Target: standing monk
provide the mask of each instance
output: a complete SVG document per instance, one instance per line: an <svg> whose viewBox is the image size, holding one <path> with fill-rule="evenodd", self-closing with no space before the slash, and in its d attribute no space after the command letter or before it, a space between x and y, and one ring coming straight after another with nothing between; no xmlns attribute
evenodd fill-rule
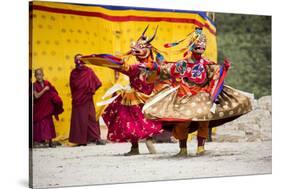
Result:
<svg viewBox="0 0 281 189"><path fill-rule="evenodd" d="M58 92L56 90L49 81L43 79L44 76L43 71L41 68L35 70L35 74L36 82L34 82L33 87L34 102L33 111L33 141L41 143L43 142L48 144L50 148L51 147L56 147L52 143L52 139L56 137L54 123L52 118L53 114L58 121L58 115L63 112L63 106L61 98L58 96Z"/></svg>
<svg viewBox="0 0 281 189"><path fill-rule="evenodd" d="M90 141L95 141L97 145L104 145L105 141L101 140L100 133L100 128L99 123L96 119L96 114L94 105L93 100L93 96L96 90L101 86L101 82L92 70L86 66L85 66L83 62L79 60L80 54L79 54L74 57L76 67L72 71L70 77L70 84L72 99L72 106L71 123L69 141L76 144L81 145L86 145Z"/></svg>

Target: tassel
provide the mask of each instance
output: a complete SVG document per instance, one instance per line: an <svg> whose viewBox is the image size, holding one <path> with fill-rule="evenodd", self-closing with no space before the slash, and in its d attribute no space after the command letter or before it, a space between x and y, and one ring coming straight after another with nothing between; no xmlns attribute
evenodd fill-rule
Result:
<svg viewBox="0 0 281 189"><path fill-rule="evenodd" d="M184 57L186 57L188 55L189 51L186 51L183 56Z"/></svg>
<svg viewBox="0 0 281 189"><path fill-rule="evenodd" d="M164 44L164 47L167 48L173 47L179 44L185 40L187 38L185 38L181 40L176 42L170 43L168 43Z"/></svg>
<svg viewBox="0 0 281 189"><path fill-rule="evenodd" d="M155 54L160 53L167 55L169 54L165 51L160 50L154 47L152 47L152 49Z"/></svg>
<svg viewBox="0 0 281 189"><path fill-rule="evenodd" d="M161 62L160 63L164 61L164 56L162 54L158 53L157 52L156 58L157 62Z"/></svg>
<svg viewBox="0 0 281 189"><path fill-rule="evenodd" d="M98 101L96 105L99 106L103 106L109 104L111 104L114 100L120 96L120 94L117 95L109 99L104 101L99 102Z"/></svg>
<svg viewBox="0 0 281 189"><path fill-rule="evenodd" d="M104 99L110 96L116 92L124 89L124 87L123 86L119 84L115 84L115 85L108 89L102 97L102 99Z"/></svg>
<svg viewBox="0 0 281 189"><path fill-rule="evenodd" d="M179 44L180 43L175 42L173 43L168 43L164 44L164 47L167 48L173 47Z"/></svg>

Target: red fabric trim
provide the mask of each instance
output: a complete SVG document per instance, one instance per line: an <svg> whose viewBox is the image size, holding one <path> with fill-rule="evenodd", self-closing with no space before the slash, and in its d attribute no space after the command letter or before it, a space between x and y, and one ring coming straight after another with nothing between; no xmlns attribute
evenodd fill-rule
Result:
<svg viewBox="0 0 281 189"><path fill-rule="evenodd" d="M184 122L193 121L190 119L184 119L170 118L160 118L155 120L158 120L156 121L170 122Z"/></svg>
<svg viewBox="0 0 281 189"><path fill-rule="evenodd" d="M212 99L215 100L214 97L215 95L218 91L223 82L225 77L226 77L227 73L227 71L225 67L224 68L223 73L222 74L217 85L215 90L213 94L212 95Z"/></svg>

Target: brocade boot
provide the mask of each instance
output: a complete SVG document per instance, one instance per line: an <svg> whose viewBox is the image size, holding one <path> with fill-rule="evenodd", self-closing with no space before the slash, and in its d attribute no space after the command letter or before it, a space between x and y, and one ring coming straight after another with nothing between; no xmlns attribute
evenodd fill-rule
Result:
<svg viewBox="0 0 281 189"><path fill-rule="evenodd" d="M187 157L188 155L188 153L187 148L180 148L179 154L178 152L175 156L176 157Z"/></svg>
<svg viewBox="0 0 281 189"><path fill-rule="evenodd" d="M204 155L205 151L204 146L198 146L197 149L196 155L199 156L200 156Z"/></svg>
<svg viewBox="0 0 281 189"><path fill-rule="evenodd" d="M124 156L125 156L139 155L140 153L139 152L139 148L138 147L136 148L137 147L132 147L130 151L124 154Z"/></svg>
<svg viewBox="0 0 281 189"><path fill-rule="evenodd" d="M206 138L198 136L197 139L198 143L196 155L199 156L203 155L205 152L205 147L204 149Z"/></svg>

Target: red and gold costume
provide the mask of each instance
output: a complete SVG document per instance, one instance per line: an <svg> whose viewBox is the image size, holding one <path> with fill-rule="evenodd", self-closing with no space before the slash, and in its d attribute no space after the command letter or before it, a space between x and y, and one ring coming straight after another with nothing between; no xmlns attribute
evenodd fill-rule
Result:
<svg viewBox="0 0 281 189"><path fill-rule="evenodd" d="M132 55L136 57L138 61L136 64L132 65L127 64L120 59L114 56L106 54L96 54L82 57L81 60L87 63L96 65L109 67L129 77L130 84L127 87L115 86L111 88L106 96L114 95L110 100L105 101L106 107L102 116L108 128L108 140L115 142L126 142L128 141L132 143L132 148L130 152L125 155L131 155L138 154L138 139L146 139L156 134L161 133L162 129L161 122L154 120L150 120L144 117L142 110L142 108L146 100L152 95L154 88L154 83L149 81L150 75L146 70L141 70L138 65L141 63L149 65L153 63L152 45L149 43L154 39L157 29L152 37L148 38L145 34L147 27L136 43L132 44L131 49L126 55Z"/></svg>
<svg viewBox="0 0 281 189"><path fill-rule="evenodd" d="M222 65L217 64L203 57L202 54L205 50L206 46L206 38L200 29L195 31L194 35L189 44L187 54L192 52L191 56L175 63L171 63L160 65L155 65L152 70L156 71L160 76L160 78L170 78L171 82L171 86L161 91L148 100L147 100L143 110L146 117L152 119L178 123L176 127L174 127L173 133L176 138L180 140L186 140L188 133L198 129L198 136L199 138L198 145L203 147L204 141L208 135L208 126L218 125L218 122L223 123L237 117L250 111L251 107L250 99L239 91L223 84L224 78L230 65L228 61L227 61Z"/></svg>

